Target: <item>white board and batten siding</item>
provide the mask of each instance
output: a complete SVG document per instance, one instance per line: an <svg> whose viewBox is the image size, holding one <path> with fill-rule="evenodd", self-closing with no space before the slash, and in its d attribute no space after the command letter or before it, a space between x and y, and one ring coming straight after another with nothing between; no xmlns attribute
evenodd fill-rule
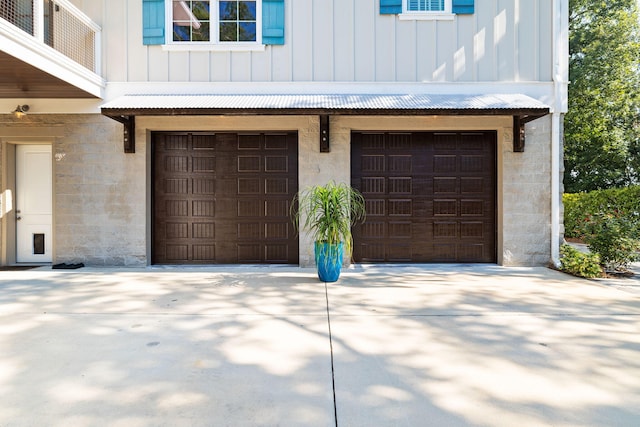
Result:
<svg viewBox="0 0 640 427"><path fill-rule="evenodd" d="M549 0L476 0L474 14L456 15L454 20L402 20L396 15L379 14L379 0L285 0L285 41L283 45L270 45L258 51L169 51L158 45L147 46L142 44L142 8L140 0L78 0L79 6L87 6L91 17L103 28L104 76L108 82L425 82L551 82L553 72L553 33L552 29L553 3Z"/></svg>

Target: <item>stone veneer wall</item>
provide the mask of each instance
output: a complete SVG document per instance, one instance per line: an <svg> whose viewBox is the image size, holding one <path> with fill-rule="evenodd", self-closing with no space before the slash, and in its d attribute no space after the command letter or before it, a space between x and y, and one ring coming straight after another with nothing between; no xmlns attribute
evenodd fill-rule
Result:
<svg viewBox="0 0 640 427"><path fill-rule="evenodd" d="M65 116L65 136L57 141L53 150L55 165L55 252L58 261L78 260L93 265L115 265L138 266L147 264L145 234L146 215L145 196L145 140L138 142L136 154L125 154L123 148L123 125L101 115L85 116Z"/></svg>
<svg viewBox="0 0 640 427"><path fill-rule="evenodd" d="M124 154L122 139L122 125L101 115L40 115L30 114L23 119L5 122L0 137L4 143L21 142L52 143L54 177L53 262L83 262L89 265L116 265L137 266L146 265L145 223L145 159L144 140L139 145L140 151L135 154Z"/></svg>
<svg viewBox="0 0 640 427"><path fill-rule="evenodd" d="M551 258L551 116L549 115L526 124L526 144L524 153L513 153L511 138L505 138L502 147L502 179L503 215L502 264L515 266L524 265L547 265Z"/></svg>
<svg viewBox="0 0 640 427"><path fill-rule="evenodd" d="M152 159L146 143L150 130L259 131L298 130L299 139L299 189L333 180L350 183L350 130L371 131L488 130L497 130L498 137L498 263L505 265L546 265L550 259L550 217L551 119L547 117L528 123L525 153L512 153L512 121L510 117L388 117L336 116L331 118L331 153L319 153L319 122L317 116L212 117L138 117L136 124L136 154L123 153L122 125L108 118L98 115L28 115L28 122L1 118L0 140L4 143L12 143L12 138L5 135L21 135L18 142L25 142L29 133L42 134L36 129L56 129L49 141L53 144L54 166L54 262L84 262L89 265L109 265L142 266L150 262L150 209L151 185L148 178ZM312 243L303 232L300 238L300 266L313 265Z"/></svg>

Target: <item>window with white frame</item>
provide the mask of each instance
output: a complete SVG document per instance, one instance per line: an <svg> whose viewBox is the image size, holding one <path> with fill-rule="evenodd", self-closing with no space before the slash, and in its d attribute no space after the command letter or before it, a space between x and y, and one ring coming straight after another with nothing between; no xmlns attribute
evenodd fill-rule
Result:
<svg viewBox="0 0 640 427"><path fill-rule="evenodd" d="M188 0L172 0L170 18L172 26L172 42L177 44L186 42L224 44L241 43L258 43L260 39L259 29L261 22L261 0L250 1L236 0L225 1L221 0L200 1Z"/></svg>
<svg viewBox="0 0 640 427"><path fill-rule="evenodd" d="M443 13L451 13L451 0L404 0L404 13L416 14Z"/></svg>

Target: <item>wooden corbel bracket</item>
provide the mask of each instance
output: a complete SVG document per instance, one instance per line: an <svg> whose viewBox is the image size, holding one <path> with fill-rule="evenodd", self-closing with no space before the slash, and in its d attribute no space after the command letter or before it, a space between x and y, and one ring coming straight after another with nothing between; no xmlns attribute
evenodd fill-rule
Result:
<svg viewBox="0 0 640 427"><path fill-rule="evenodd" d="M319 152L326 153L330 152L329 125L330 127L329 115L319 115L320 123L320 141Z"/></svg>

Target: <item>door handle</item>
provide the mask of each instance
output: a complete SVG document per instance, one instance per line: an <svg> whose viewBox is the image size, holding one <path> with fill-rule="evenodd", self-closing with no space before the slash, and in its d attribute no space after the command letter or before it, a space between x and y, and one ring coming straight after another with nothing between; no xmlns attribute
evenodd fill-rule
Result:
<svg viewBox="0 0 640 427"><path fill-rule="evenodd" d="M19 215L18 217L17 215L16 220L18 220L18 221L22 219Z"/></svg>

